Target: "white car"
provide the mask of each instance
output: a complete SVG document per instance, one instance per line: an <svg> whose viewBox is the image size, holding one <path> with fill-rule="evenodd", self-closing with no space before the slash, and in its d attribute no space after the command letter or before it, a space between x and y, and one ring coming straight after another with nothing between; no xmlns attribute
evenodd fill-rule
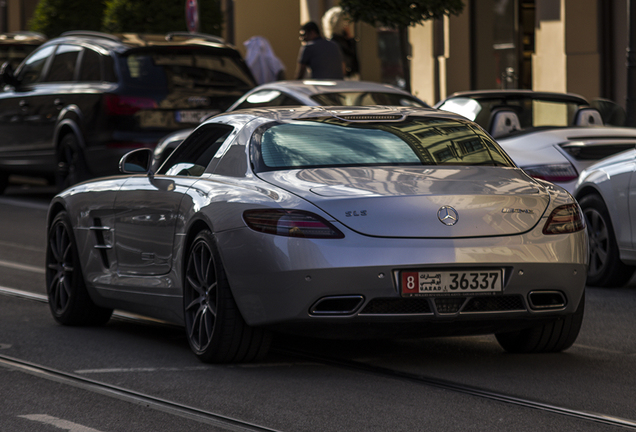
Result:
<svg viewBox="0 0 636 432"><path fill-rule="evenodd" d="M299 80L297 81L276 81L258 86L249 91L234 103L227 111L233 111L238 109L279 106L366 106L375 105L417 107L430 107L425 103L408 92L391 85L365 81L325 80Z"/></svg>
<svg viewBox="0 0 636 432"><path fill-rule="evenodd" d="M588 271L588 285L606 287L622 286L630 280L636 268L636 220L633 215L636 211L636 177L633 172L636 165L636 148L613 156L597 163L582 172L575 189L574 194L581 206L587 221L588 228L590 259Z"/></svg>
<svg viewBox="0 0 636 432"><path fill-rule="evenodd" d="M574 94L541 92L526 90L488 90L456 93L436 105L436 108L460 114L477 123L490 133L520 167L533 177L550 181L572 192L580 172L599 160L636 146L636 128L604 126L601 114L582 97Z"/></svg>
<svg viewBox="0 0 636 432"><path fill-rule="evenodd" d="M330 80L290 80L267 83L256 87L246 93L227 109L227 112L243 109L283 106L366 106L377 105L428 108L428 105L411 94L394 86L374 82L360 81ZM169 134L160 141L156 147L154 154L155 164L159 165L164 162L167 157L189 134L194 129L187 129Z"/></svg>

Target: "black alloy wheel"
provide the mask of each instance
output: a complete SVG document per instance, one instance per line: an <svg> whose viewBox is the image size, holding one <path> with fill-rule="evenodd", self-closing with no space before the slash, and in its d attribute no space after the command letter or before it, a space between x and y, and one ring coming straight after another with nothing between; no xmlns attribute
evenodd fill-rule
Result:
<svg viewBox="0 0 636 432"><path fill-rule="evenodd" d="M586 220L589 243L589 262L587 280L588 286L609 287L619 287L624 285L630 280L634 273L634 267L628 266L621 261L613 227L607 208L602 198L597 195L588 195L581 198L579 202Z"/></svg>
<svg viewBox="0 0 636 432"><path fill-rule="evenodd" d="M71 186L89 178L88 171L82 152L80 148L78 138L72 133L68 133L62 137L57 152L57 164L55 173L56 179L56 185L59 191L63 190Z"/></svg>
<svg viewBox="0 0 636 432"><path fill-rule="evenodd" d="M184 313L187 336L191 349L201 361L211 363L245 362L259 360L265 356L271 339L270 333L262 329L248 326L243 319L232 295L212 234L208 231L201 231L194 240L189 250L184 278Z"/></svg>
<svg viewBox="0 0 636 432"><path fill-rule="evenodd" d="M55 218L48 232L46 259L46 278L48 301L50 309L55 320L63 325L98 325L105 324L110 318L112 314L112 309L101 308L94 304L87 292L81 269L77 247L74 239L70 222L66 212L60 212Z"/></svg>

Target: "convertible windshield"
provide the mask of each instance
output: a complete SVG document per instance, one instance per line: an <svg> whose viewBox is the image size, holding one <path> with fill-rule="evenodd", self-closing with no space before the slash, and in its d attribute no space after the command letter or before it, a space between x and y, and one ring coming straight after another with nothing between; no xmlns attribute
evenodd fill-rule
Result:
<svg viewBox="0 0 636 432"><path fill-rule="evenodd" d="M461 166L484 165L509 167L514 165L500 147L479 128L472 123L454 120L420 117L397 122L349 122L332 118L297 121L266 125L255 135L253 143L255 164L259 171L315 167L386 165L448 165Z"/></svg>

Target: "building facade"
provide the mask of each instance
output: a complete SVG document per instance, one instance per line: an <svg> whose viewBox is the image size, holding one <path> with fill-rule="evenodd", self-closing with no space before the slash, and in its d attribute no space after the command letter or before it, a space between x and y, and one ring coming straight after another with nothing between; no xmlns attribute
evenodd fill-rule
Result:
<svg viewBox="0 0 636 432"><path fill-rule="evenodd" d="M627 83L626 55L628 27L628 0L464 0L465 8L461 14L409 28L411 91L431 105L456 91L498 88L516 88L577 93L589 99L606 98L625 106ZM323 14L330 8L338 4L338 0L220 0L226 17L223 36L245 54L244 42L253 36L262 36L268 39L277 55L285 65L287 78L294 77L299 47L298 31L301 24L311 20L320 24ZM399 38L394 30L357 23L354 27L357 44L361 79L400 85L404 84L398 53ZM3 31L26 30L38 0L0 0L0 23Z"/></svg>

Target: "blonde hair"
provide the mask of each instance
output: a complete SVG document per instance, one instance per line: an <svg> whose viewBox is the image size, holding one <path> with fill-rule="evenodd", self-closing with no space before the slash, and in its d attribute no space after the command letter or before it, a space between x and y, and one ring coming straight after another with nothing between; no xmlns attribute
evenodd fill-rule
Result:
<svg viewBox="0 0 636 432"><path fill-rule="evenodd" d="M342 34L344 30L350 21L349 19L343 11L341 7L337 6L329 9L324 15L322 19L322 25L325 38L330 39L332 38L334 34Z"/></svg>

